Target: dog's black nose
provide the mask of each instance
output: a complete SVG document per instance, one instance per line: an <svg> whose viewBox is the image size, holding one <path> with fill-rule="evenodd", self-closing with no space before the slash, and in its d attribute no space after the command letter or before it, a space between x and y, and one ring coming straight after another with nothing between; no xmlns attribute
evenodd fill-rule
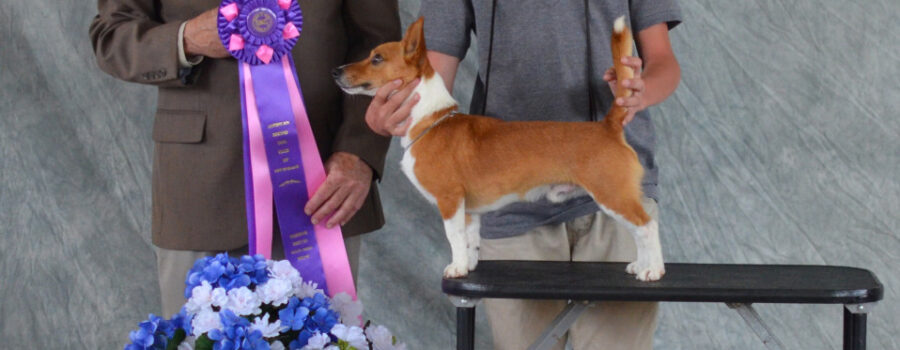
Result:
<svg viewBox="0 0 900 350"><path fill-rule="evenodd" d="M340 78L343 73L343 68L341 67L340 67L333 69L331 72L332 77L335 79L336 79Z"/></svg>

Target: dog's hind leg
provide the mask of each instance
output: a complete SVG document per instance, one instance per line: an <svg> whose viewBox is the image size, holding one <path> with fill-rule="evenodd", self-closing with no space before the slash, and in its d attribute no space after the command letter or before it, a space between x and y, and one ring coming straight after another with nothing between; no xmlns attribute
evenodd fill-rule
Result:
<svg viewBox="0 0 900 350"><path fill-rule="evenodd" d="M468 214L466 217L466 228L467 250L468 266L467 264L468 271L473 271L477 266L479 260L480 242L480 214Z"/></svg>
<svg viewBox="0 0 900 350"><path fill-rule="evenodd" d="M620 176L588 177L580 177L582 185L591 195L605 213L625 227L633 236L637 249L637 259L625 268L628 273L635 274L637 279L644 281L652 281L659 280L665 273L658 231L658 223L647 214L640 200L641 194L638 176L630 177Z"/></svg>
<svg viewBox="0 0 900 350"><path fill-rule="evenodd" d="M465 211L464 199L457 200L458 204L454 206L447 201L443 201L439 198L437 203L444 221L445 232L450 245L452 258L451 262L445 269L443 275L446 278L452 278L463 277L468 274L468 265L469 261L467 249L467 245Z"/></svg>

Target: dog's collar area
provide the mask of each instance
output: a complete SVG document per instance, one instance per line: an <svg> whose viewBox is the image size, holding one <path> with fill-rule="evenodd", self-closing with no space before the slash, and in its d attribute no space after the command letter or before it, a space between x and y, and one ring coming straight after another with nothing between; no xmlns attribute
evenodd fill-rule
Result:
<svg viewBox="0 0 900 350"><path fill-rule="evenodd" d="M437 120L416 136L404 149L408 149L412 147L412 145L425 136L428 132L441 123L445 120L449 118L458 114L458 111L454 109L444 115Z"/></svg>

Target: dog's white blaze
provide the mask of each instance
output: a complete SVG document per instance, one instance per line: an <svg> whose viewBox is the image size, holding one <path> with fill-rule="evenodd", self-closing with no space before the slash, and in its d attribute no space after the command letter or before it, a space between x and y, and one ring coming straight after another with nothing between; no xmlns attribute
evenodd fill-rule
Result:
<svg viewBox="0 0 900 350"><path fill-rule="evenodd" d="M458 103L452 96L446 87L444 81L439 74L435 73L431 78L426 78L422 77L419 84L410 95L407 100L417 93L421 99L413 108L410 115L411 120L409 128L406 135L401 138L401 146L408 147L412 139L409 133L417 123L419 123L424 118L431 115L440 110L458 105Z"/></svg>
<svg viewBox="0 0 900 350"><path fill-rule="evenodd" d="M410 118L411 118L410 129L419 122L426 116L430 115L439 110L457 105L457 101L448 92L440 75L436 73L431 78L427 79L423 77L419 84L411 95L407 99L418 93L422 99L412 108ZM437 204L434 196L428 192L424 188L415 176L414 168L416 160L407 147L401 159L401 169L410 181L425 198L433 204ZM401 138L401 146L408 147L411 141L409 131L407 134Z"/></svg>

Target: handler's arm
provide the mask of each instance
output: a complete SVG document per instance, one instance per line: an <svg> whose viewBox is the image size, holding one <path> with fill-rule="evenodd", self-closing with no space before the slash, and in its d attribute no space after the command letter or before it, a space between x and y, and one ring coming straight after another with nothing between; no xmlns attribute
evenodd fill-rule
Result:
<svg viewBox="0 0 900 350"><path fill-rule="evenodd" d="M132 82L147 84L169 86L184 85L179 76L180 68L177 49L178 32L181 22L163 23L154 6L155 0L98 0L98 14L91 23L89 32L98 65L105 72L117 78Z"/></svg>
<svg viewBox="0 0 900 350"><path fill-rule="evenodd" d="M643 30L638 33L637 40L643 60L643 70L641 77L645 86L643 96L644 108L661 103L673 93L680 82L681 70L671 46L667 24L659 23Z"/></svg>

